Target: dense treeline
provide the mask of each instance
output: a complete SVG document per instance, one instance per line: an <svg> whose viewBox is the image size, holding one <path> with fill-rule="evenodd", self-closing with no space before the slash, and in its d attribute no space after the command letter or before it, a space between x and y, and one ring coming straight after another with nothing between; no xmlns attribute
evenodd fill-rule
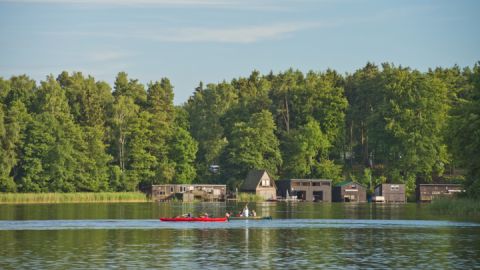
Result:
<svg viewBox="0 0 480 270"><path fill-rule="evenodd" d="M50 76L39 84L25 75L0 80L0 190L15 192L127 191L140 189L154 183L226 183L233 187L238 186L251 168L265 168L276 178L309 178L354 179L371 187L380 182L405 183L411 193L418 182L464 180L471 196L480 197L480 62L472 68L440 68L423 72L389 64L378 66L370 63L353 74L342 75L332 70L305 73L290 70L277 74L262 75L255 71L250 76L216 84L199 85L188 101L182 106L173 106L173 87L167 78L144 85L120 72L112 88L106 83L80 73L62 73L56 78Z"/></svg>

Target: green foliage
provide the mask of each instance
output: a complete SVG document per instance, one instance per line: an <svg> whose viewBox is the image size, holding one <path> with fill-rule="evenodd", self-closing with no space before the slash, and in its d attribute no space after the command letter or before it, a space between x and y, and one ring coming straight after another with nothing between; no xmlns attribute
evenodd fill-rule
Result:
<svg viewBox="0 0 480 270"><path fill-rule="evenodd" d="M227 183L233 187L242 181L250 169L266 169L275 178L327 178L340 182L347 175L372 189L377 184L385 182L405 183L411 195L417 183L453 179L463 179L470 197L480 197L480 146L480 102L480 64L470 68L437 68L424 73L407 68L384 64L379 67L368 62L361 70L343 76L332 70L304 73L292 69L276 74L263 75L254 70L249 76L204 86L202 82L183 106L173 106L173 87L167 77L144 85L121 71L116 78L113 88L79 72L62 72L55 80L51 75L39 85L25 75L0 80L0 192L134 191L147 189L151 184L170 183ZM464 176L456 172L468 171Z"/></svg>
<svg viewBox="0 0 480 270"><path fill-rule="evenodd" d="M321 173L326 172L324 167L325 163L323 160L328 156L328 150L330 147L330 143L326 136L323 133L318 122L311 118L306 125L294 130L287 134L283 148L285 164L283 167L283 173L286 177L295 178L304 178L327 177ZM339 173L336 178L340 175Z"/></svg>
<svg viewBox="0 0 480 270"><path fill-rule="evenodd" d="M147 94L143 85L139 83L137 79L128 79L127 73L123 72L119 72L116 79L114 83L114 88L113 95L116 99L119 96L123 96L131 98L135 103L140 106L144 106L146 102L147 98Z"/></svg>
<svg viewBox="0 0 480 270"><path fill-rule="evenodd" d="M245 178L249 170L259 168L266 169L272 176L276 176L278 172L278 168L281 166L282 162L281 154L279 148L279 143L274 133L276 129L271 113L265 110L259 113L253 114L248 122L240 122L236 123L228 139L229 143L227 147L227 153L225 166L229 171L231 175L237 179Z"/></svg>
<svg viewBox="0 0 480 270"><path fill-rule="evenodd" d="M168 143L170 145L169 154L169 159L173 161L175 165L175 182L178 183L189 184L194 180L196 175L196 171L194 165L195 157L198 149L198 145L196 141L192 138L188 131L178 126L174 131L172 136Z"/></svg>
<svg viewBox="0 0 480 270"><path fill-rule="evenodd" d="M448 160L448 156L443 136L448 110L448 90L445 83L439 79L410 69L384 64L381 71L370 63L365 68L357 72L347 80L347 93L351 106L346 126L349 131L349 144L350 154L365 166L374 168L374 174L386 176L389 182L403 183L407 184L407 192L413 193L417 180L431 181L433 177L441 175Z"/></svg>
<svg viewBox="0 0 480 270"><path fill-rule="evenodd" d="M20 189L25 192L54 191L70 192L82 187L88 180L89 176L85 170L88 159L85 150L86 144L84 140L82 132L79 126L75 124L69 112L69 108L64 93L56 81L50 76L42 85L38 92L39 93L37 107L42 109L41 113L34 115L33 119L27 127L24 146L22 150L23 156L23 161L20 165Z"/></svg>
<svg viewBox="0 0 480 270"><path fill-rule="evenodd" d="M472 73L468 74L468 79L472 86L471 90L458 100L459 105L452 109L451 116L449 120L449 130L448 134L449 142L449 146L454 156L458 159L459 163L465 167L468 171L466 184L467 192L471 197L480 198L480 112L480 63L476 63Z"/></svg>
<svg viewBox="0 0 480 270"><path fill-rule="evenodd" d="M148 111L143 111L137 117L133 118L128 128L128 132L131 138L127 141L128 163L126 166L128 176L122 182L123 186L123 190L130 191L136 190L140 181L145 186L154 182L156 164L158 159L149 152L151 145L151 138L153 134L151 130L151 120L152 116Z"/></svg>
<svg viewBox="0 0 480 270"><path fill-rule="evenodd" d="M217 85L209 84L205 90L202 83L197 89L194 94L189 100L185 106L186 111L188 112L191 136L198 142L198 150L195 161L198 180L206 182L216 182L216 175L208 170L210 165L217 165L221 162L220 158L224 151L227 144L225 128L225 121L222 121L226 114L237 102L237 95L234 89L230 84L224 82Z"/></svg>

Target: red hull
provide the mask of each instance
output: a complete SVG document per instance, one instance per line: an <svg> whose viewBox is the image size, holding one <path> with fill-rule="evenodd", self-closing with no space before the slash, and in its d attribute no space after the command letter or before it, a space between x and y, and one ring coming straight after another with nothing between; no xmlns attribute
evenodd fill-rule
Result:
<svg viewBox="0 0 480 270"><path fill-rule="evenodd" d="M226 222L227 220L227 218L226 217L216 218L193 218L183 217L179 217L177 218L160 218L161 221L174 222Z"/></svg>

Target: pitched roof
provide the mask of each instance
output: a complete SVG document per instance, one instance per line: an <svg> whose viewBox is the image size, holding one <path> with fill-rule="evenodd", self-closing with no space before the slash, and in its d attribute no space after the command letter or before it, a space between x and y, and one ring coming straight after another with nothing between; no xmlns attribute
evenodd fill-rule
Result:
<svg viewBox="0 0 480 270"><path fill-rule="evenodd" d="M267 171L265 170L253 170L248 173L248 174L241 187L240 186L240 190L247 191L255 191L262 176L266 173L269 177L272 180Z"/></svg>

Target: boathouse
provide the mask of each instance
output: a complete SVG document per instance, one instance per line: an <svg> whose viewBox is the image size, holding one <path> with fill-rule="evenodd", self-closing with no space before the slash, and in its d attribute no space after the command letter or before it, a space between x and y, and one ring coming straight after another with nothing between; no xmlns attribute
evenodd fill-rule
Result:
<svg viewBox="0 0 480 270"><path fill-rule="evenodd" d="M276 186L275 182L271 177L266 170L253 170L248 173L246 178L240 188L240 192L251 193L258 195L262 197L266 200L275 200L277 195L276 190Z"/></svg>
<svg viewBox="0 0 480 270"><path fill-rule="evenodd" d="M374 196L377 198L382 198L382 201L386 203L406 203L406 201L405 184L390 184L384 183L386 184L380 184L375 187L375 192Z"/></svg>
<svg viewBox="0 0 480 270"><path fill-rule="evenodd" d="M193 184L165 184L163 185L152 185L151 194L152 200L157 201L166 201L170 200L175 199L181 200L185 202L190 202L195 200L204 201L224 201L226 198L226 185Z"/></svg>
<svg viewBox="0 0 480 270"><path fill-rule="evenodd" d="M278 190L281 197L285 199L291 198L295 198L300 201L319 202L331 202L332 187L331 184L332 181L327 179L288 179L277 181Z"/></svg>
<svg viewBox="0 0 480 270"><path fill-rule="evenodd" d="M463 186L459 184L419 184L416 191L417 195L417 201L422 202L431 202L433 198L442 197L450 197L454 195L459 193L464 192Z"/></svg>
<svg viewBox="0 0 480 270"><path fill-rule="evenodd" d="M332 190L332 200L335 202L367 202L366 194L367 188L359 183L352 181L348 180L339 183L334 186Z"/></svg>

